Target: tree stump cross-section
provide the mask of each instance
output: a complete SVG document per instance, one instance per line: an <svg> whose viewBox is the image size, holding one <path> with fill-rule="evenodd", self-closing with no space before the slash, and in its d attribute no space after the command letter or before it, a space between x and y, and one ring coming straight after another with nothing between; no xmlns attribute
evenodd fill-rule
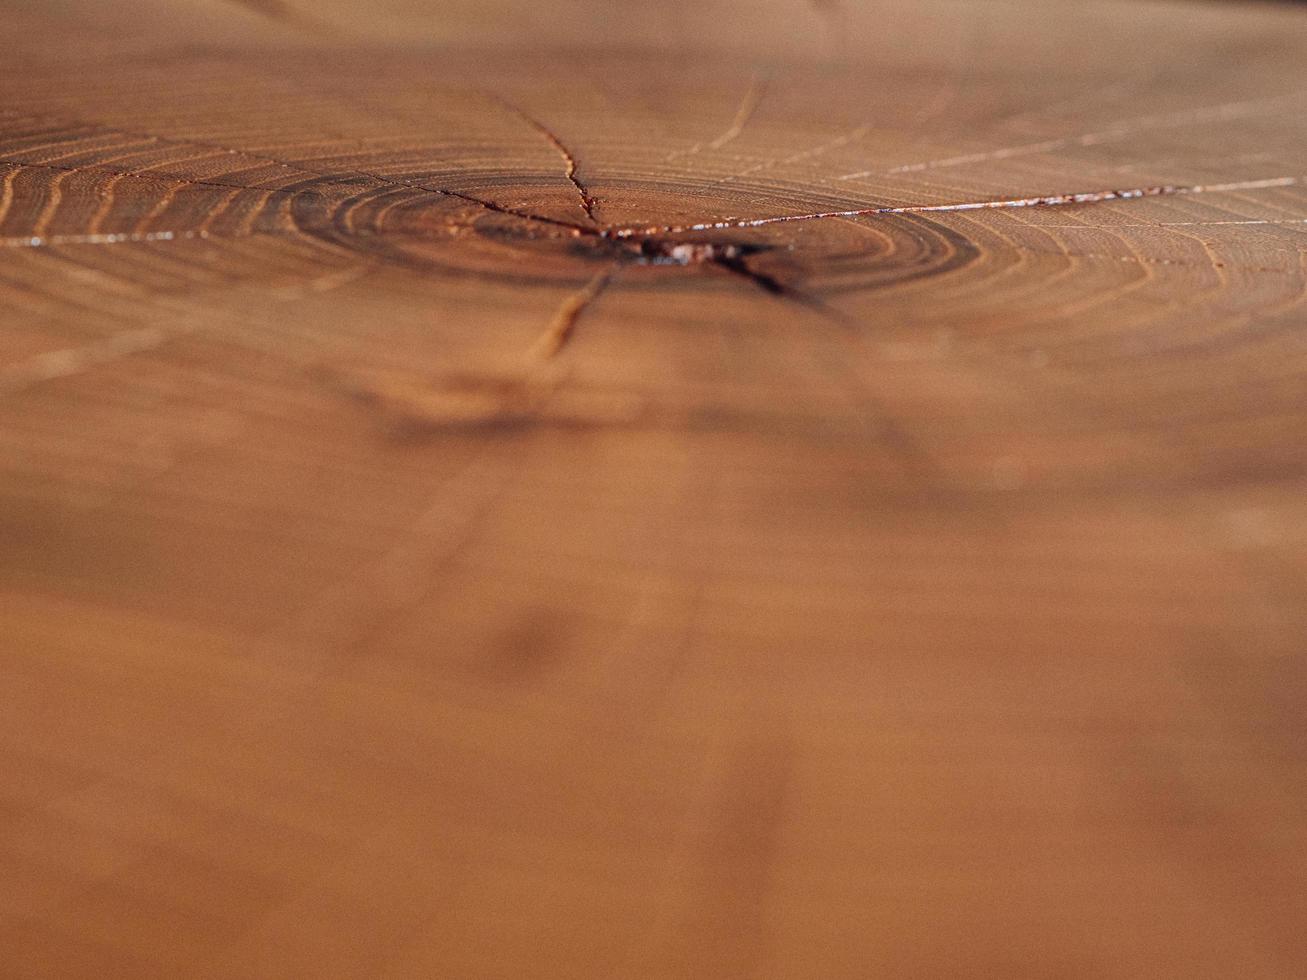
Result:
<svg viewBox="0 0 1307 980"><path fill-rule="evenodd" d="M1288 4L998 0L667 0L319 0L0 0L0 975L20 977L1292 977L1304 973L1307 607L1307 9Z"/></svg>

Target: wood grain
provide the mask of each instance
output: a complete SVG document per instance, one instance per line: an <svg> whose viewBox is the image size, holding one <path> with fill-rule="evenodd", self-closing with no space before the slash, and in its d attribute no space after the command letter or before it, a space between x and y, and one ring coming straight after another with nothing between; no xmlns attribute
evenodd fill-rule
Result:
<svg viewBox="0 0 1307 980"><path fill-rule="evenodd" d="M1268 977L1306 973L1307 341L1307 10L1273 5L1041 2L486 0L0 1L0 975L19 977Z"/></svg>

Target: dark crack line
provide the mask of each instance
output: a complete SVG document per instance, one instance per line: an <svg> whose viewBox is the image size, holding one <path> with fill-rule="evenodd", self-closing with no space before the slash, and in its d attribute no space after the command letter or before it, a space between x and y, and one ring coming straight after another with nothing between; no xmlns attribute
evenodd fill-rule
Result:
<svg viewBox="0 0 1307 980"><path fill-rule="evenodd" d="M715 257L710 260L711 264L732 274L747 280L764 292L771 295L804 303L810 306L811 298L787 285L772 275L753 269L744 257Z"/></svg>
<svg viewBox="0 0 1307 980"><path fill-rule="evenodd" d="M846 377L851 395L864 413L877 421L880 443L891 453L910 477L928 485L936 485L942 481L942 474L937 464L881 401L873 395L844 359L827 358L832 369ZM862 324L828 305L818 298L784 283L772 276L752 268L744 257L713 258L713 264L749 282L768 295L782 301L789 301L817 313L839 326L845 343L860 344Z"/></svg>
<svg viewBox="0 0 1307 980"><path fill-rule="evenodd" d="M797 304L815 312L845 329L854 329L860 326L858 322L832 307L819 298L784 282L772 275L755 269L748 261L748 256L718 256L709 260L711 264L733 275L748 281L766 294Z"/></svg>
<svg viewBox="0 0 1307 980"><path fill-rule="evenodd" d="M191 140L177 141L149 134L145 137L177 145L210 147L230 153L238 153L279 165L298 169L305 173L327 179L334 179L351 176L367 178L389 186L404 187L458 199L496 213L531 221L569 229L578 234L595 235L600 232L593 225L599 222L591 215L591 225L551 217L500 204L493 200L446 188L388 177L370 170L354 169L331 174L309 169L301 163L292 163L258 151L240 150ZM520 111L492 93L484 94L521 115ZM365 141L355 138L351 140L362 147ZM386 113L393 118L399 118L392 113ZM6 110L6 114L13 115L12 110ZM96 127L103 124L90 123ZM356 99L349 100L359 105Z"/></svg>
<svg viewBox="0 0 1307 980"><path fill-rule="evenodd" d="M180 140L144 132L122 129L94 121L55 117L24 117L35 120L43 118L69 126L86 126L98 132L138 139L160 145L211 150L216 154L237 155L325 180L368 179L383 185L425 192L463 201L494 213L567 229L575 235L623 238L757 227L781 223L878 215L1062 206L1151 197L1189 195L1212 192L1262 189L1299 184L1302 177L1289 176L1211 185L1162 185L1033 197L936 205L879 206L750 219L731 219L686 225L618 228L600 227L594 209L596 202L577 175L575 157L548 128L494 92L483 94L520 117L544 136L566 161L568 179L575 186L590 224L583 224L503 205L491 199L414 180L389 177L371 170L353 168L330 173L254 150L244 150L196 140ZM94 171L112 176L175 181L190 185L281 195L293 193L326 196L308 189L296 191L195 179L150 171L169 165L163 162L142 170L118 170L93 165L74 167L0 159L0 164L57 170L72 173ZM10 118L25 118L8 109L3 114Z"/></svg>
<svg viewBox="0 0 1307 980"><path fill-rule="evenodd" d="M598 231L592 227L502 205L494 200L443 187L432 186L421 182L389 177L369 170L357 169L335 174L309 169L298 163L285 163L270 157L264 158L322 179L337 180L352 177L364 177L386 186L415 190L459 200L476 205L488 211L529 221L547 224L568 229L578 234L596 235Z"/></svg>
<svg viewBox="0 0 1307 980"><path fill-rule="evenodd" d="M390 181L368 174L386 183L459 199L479 206L489 211L529 221L547 224L568 229L578 234L595 235L598 231L589 227L562 220L501 205L489 199L484 199L458 191L399 181Z"/></svg>
<svg viewBox="0 0 1307 980"><path fill-rule="evenodd" d="M600 224L595 212L598 202L578 175L578 164L574 155L558 135L537 119L518 106L497 93L486 91L485 96L511 113L516 115L542 135L555 149L564 161L566 177L577 192L580 200L580 206L590 221L596 225Z"/></svg>
<svg viewBox="0 0 1307 980"><path fill-rule="evenodd" d="M329 173L253 150L242 150L196 140L182 140L108 126L93 121L24 115L0 109L0 116L38 121L44 118L68 126L84 126L95 132L145 141L154 145L206 150L218 155L237 156L329 181L370 180L377 184L453 198L498 214L566 229L570 234L609 239L647 238L652 243L656 236L755 227L790 222L879 215L1063 206L1153 197L1253 190L1298 185L1304 177L1286 176L1208 185L1167 185L1044 196L935 205L880 206L751 219L731 219L687 225L619 228L600 226L594 211L595 201L577 175L575 157L551 130L494 93L483 93L534 127L554 146L567 163L567 174L577 191L590 226L506 206L469 193L357 168ZM0 159L0 165L74 173L95 172L113 176L266 194L270 199L306 195L329 201L329 197L308 187L263 187L195 179L159 172L167 161L136 170L110 169L95 165L73 166ZM846 326L855 325L836 310L767 274L753 270L744 256L721 253L708 255L704 261L746 279L768 293L803 305ZM63 244L109 244L209 237L205 232L161 232L18 237L0 240L3 247L34 247ZM594 281L594 296L603 290L613 272L609 270ZM562 329L560 348L571 326ZM577 316L594 297L588 297L577 312Z"/></svg>

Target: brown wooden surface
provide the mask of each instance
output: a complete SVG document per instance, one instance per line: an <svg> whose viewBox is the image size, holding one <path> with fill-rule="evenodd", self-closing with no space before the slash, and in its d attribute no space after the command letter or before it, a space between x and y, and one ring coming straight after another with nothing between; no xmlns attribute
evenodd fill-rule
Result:
<svg viewBox="0 0 1307 980"><path fill-rule="evenodd" d="M436 977L441 978L1294 977L1306 975L1307 321L1307 11L1288 7L1076 2L727 2L326 0L294 10L279 0L0 0L0 974L6 977Z"/></svg>

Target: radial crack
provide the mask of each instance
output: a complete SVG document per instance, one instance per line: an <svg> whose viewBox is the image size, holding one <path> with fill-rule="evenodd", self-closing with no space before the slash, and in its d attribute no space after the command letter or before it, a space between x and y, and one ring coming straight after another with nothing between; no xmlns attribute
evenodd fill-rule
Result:
<svg viewBox="0 0 1307 980"><path fill-rule="evenodd" d="M578 194L581 208L591 222L600 224L595 212L598 203L578 174L578 164L574 155L562 140L549 128L518 106L496 93L486 92L486 96L510 112L516 115L542 135L556 150L565 163L565 175Z"/></svg>
<svg viewBox="0 0 1307 980"><path fill-rule="evenodd" d="M846 329L857 328L857 321L827 304L819 298L784 282L772 275L754 268L749 261L749 253L727 252L714 255L707 261L712 265L748 281L765 293L806 307Z"/></svg>
<svg viewBox="0 0 1307 980"><path fill-rule="evenodd" d="M866 415L876 419L879 425L879 437L882 444L899 462L905 472L926 483L940 482L938 466L880 400L871 393L852 367L852 360L836 359L831 362L849 381L851 394ZM790 301L810 309L839 326L845 343L861 344L859 329L862 325L855 319L829 306L818 298L786 284L768 274L760 272L749 265L746 256L724 256L711 259L713 264L750 282L764 292L782 301Z"/></svg>
<svg viewBox="0 0 1307 980"><path fill-rule="evenodd" d="M809 305L812 301L804 294L788 286L770 274L761 272L751 267L744 256L723 256L714 256L710 261L714 265L749 281L766 293L783 298L793 299Z"/></svg>
<svg viewBox="0 0 1307 980"><path fill-rule="evenodd" d="M1302 178L1295 175L1230 183L1203 185L1161 185L1138 188L1095 191L1068 194L935 205L883 206L751 219L732 219L679 226L609 229L604 234L609 237L626 238L644 235L668 234L755 227L781 223L888 214L901 214L1037 207L1055 207L1120 200L1272 188L1298 185Z"/></svg>
<svg viewBox="0 0 1307 980"><path fill-rule="evenodd" d="M534 361L546 361L556 356L570 339L580 318L592 303L596 301L612 281L618 268L616 264L598 273L583 287L564 301L546 329L528 350L528 359Z"/></svg>

